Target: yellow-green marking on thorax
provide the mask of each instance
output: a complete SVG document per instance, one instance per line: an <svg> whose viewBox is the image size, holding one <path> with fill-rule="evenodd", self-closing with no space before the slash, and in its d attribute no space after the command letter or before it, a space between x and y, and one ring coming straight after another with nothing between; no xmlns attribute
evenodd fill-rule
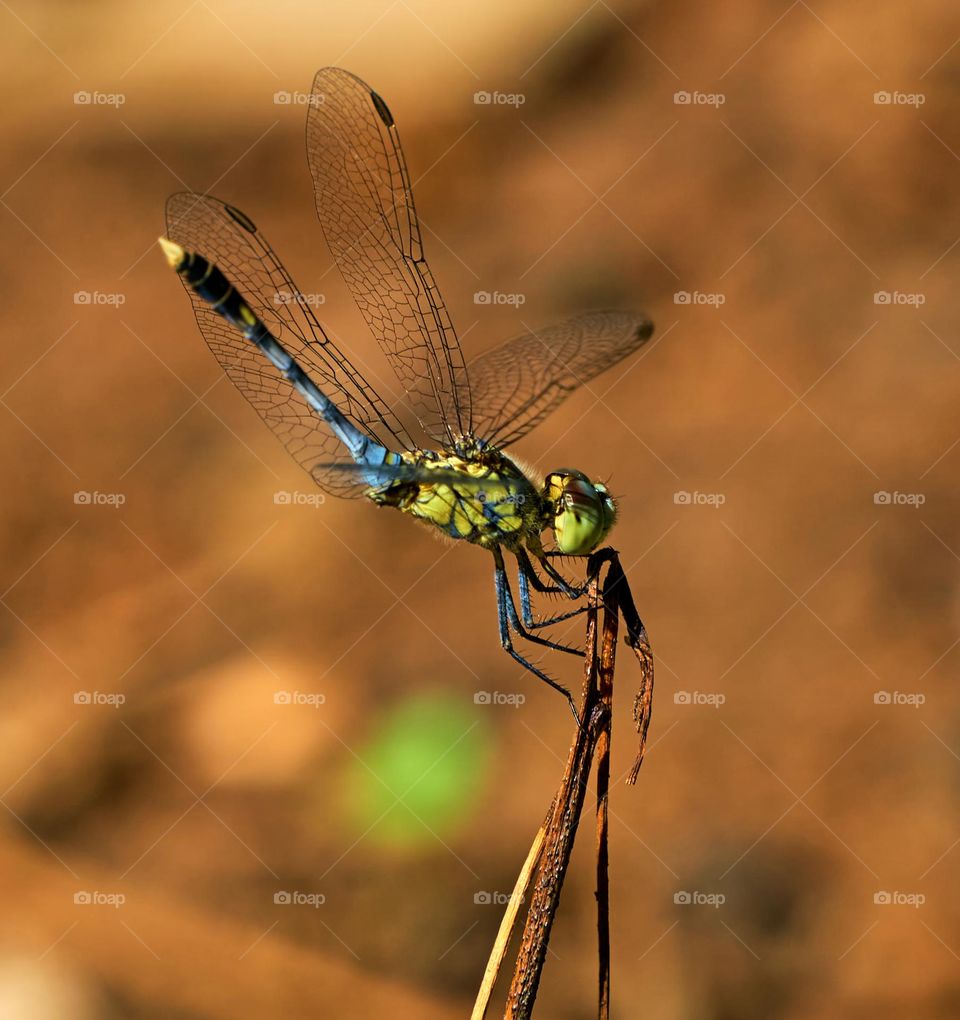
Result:
<svg viewBox="0 0 960 1020"><path fill-rule="evenodd" d="M433 469L444 476L435 483L421 480L397 482L384 489L373 490L368 494L375 503L392 506L438 528L450 537L489 547L500 544L509 547L542 530L542 501L534 486L513 462L496 450L465 457L454 453L436 454L418 451L399 454L399 462L414 464L427 474ZM450 478L450 471L463 475L463 486ZM482 487L475 483L482 479Z"/></svg>

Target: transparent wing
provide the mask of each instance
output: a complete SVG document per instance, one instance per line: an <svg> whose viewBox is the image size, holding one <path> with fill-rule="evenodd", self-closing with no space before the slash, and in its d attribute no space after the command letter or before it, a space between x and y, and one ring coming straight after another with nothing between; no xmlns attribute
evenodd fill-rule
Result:
<svg viewBox="0 0 960 1020"><path fill-rule="evenodd" d="M390 448L413 448L412 440L383 401L327 335L317 320L306 295L300 292L261 233L244 213L212 197L180 192L170 197L166 207L167 235L187 249L198 252L220 268L270 330L349 420L374 440ZM186 285L201 332L227 375L320 486L333 495L357 495L345 487L340 474L318 472L315 465L344 455L342 444L282 375L244 337Z"/></svg>
<svg viewBox="0 0 960 1020"><path fill-rule="evenodd" d="M307 155L314 182L317 212L331 252L364 317L392 364L407 393L409 403L428 437L443 444L471 429L470 395L460 343L424 255L409 175L396 126L385 102L360 79L338 68L324 68L315 76L307 120Z"/></svg>
<svg viewBox="0 0 960 1020"><path fill-rule="evenodd" d="M561 404L572 392L642 346L652 335L654 325L643 317L631 313L607 311L588 313L534 333L529 333L513 338L472 360L468 366L474 411L474 435L500 447L508 446L523 437Z"/></svg>

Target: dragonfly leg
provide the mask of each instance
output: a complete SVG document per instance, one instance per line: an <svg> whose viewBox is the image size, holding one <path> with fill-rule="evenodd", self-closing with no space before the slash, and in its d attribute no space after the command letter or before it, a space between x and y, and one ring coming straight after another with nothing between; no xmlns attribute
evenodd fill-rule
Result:
<svg viewBox="0 0 960 1020"><path fill-rule="evenodd" d="M557 552L536 553L538 562L545 572L556 584L558 590L569 598L574 599L580 598L585 594L587 589L586 585L579 587L570 584L556 568L550 562L551 557L563 555Z"/></svg>
<svg viewBox="0 0 960 1020"><path fill-rule="evenodd" d="M498 547L494 550L495 568L495 581L497 600L499 632L501 645L514 659L541 680L564 696L579 726L580 720L571 694L568 689L532 664L515 650L510 632L511 624L517 634L532 641L552 647L559 647L524 631L517 616L502 555Z"/></svg>
<svg viewBox="0 0 960 1020"><path fill-rule="evenodd" d="M535 590L541 593L552 594L567 594L559 585L552 585L543 581L538 574L529 556L523 547L519 547L515 552L521 574L526 575L526 579Z"/></svg>
<svg viewBox="0 0 960 1020"><path fill-rule="evenodd" d="M545 584L539 577L525 552L521 549L516 555L518 562L518 588L521 614L524 626L530 629L540 629L583 614L589 607L584 605L565 613L541 620L536 620L533 614L530 598L530 585L540 593L555 594L563 593L559 587Z"/></svg>
<svg viewBox="0 0 960 1020"><path fill-rule="evenodd" d="M580 649L569 647L531 633L525 629L518 615L506 571L502 555L498 547L494 554L498 572L502 574L504 593L504 599L508 615L509 622L515 632L520 636L534 643L556 650L563 651L569 654L583 656L584 652ZM525 612L532 617L532 612L529 605L529 590L525 592L526 604Z"/></svg>

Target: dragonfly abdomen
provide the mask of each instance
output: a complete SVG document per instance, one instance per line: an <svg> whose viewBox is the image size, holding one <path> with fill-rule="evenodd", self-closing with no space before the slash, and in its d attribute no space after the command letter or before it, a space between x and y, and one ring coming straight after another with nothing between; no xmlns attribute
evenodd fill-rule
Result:
<svg viewBox="0 0 960 1020"><path fill-rule="evenodd" d="M254 344L326 422L347 448L352 458L359 464L383 465L391 454L386 448L372 440L349 422L336 406L319 388L291 354L286 350L252 309L243 296L216 265L197 252L190 252L174 242L162 238L160 242L169 262L190 289L214 311L238 329L250 342Z"/></svg>

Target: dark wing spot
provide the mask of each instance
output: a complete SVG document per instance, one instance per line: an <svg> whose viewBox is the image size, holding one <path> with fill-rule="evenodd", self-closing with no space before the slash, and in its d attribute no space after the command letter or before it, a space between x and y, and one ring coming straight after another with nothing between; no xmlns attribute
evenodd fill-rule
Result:
<svg viewBox="0 0 960 1020"><path fill-rule="evenodd" d="M637 325L635 334L638 340L645 341L650 338L654 330L654 325L652 321L648 320L644 320Z"/></svg>
<svg viewBox="0 0 960 1020"><path fill-rule="evenodd" d="M388 128L394 126L394 119L384 99L372 90L370 94L373 105L382 121Z"/></svg>
<svg viewBox="0 0 960 1020"><path fill-rule="evenodd" d="M229 216L235 221L244 229L253 234L257 233L257 228L254 222L244 213L240 210L228 204L224 204L224 207Z"/></svg>

